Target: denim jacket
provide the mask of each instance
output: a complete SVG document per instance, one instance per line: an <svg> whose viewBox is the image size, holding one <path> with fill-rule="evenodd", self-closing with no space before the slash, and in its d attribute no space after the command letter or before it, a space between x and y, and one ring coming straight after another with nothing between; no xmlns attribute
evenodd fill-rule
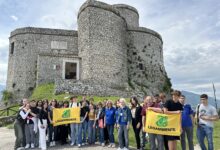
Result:
<svg viewBox="0 0 220 150"><path fill-rule="evenodd" d="M131 110L126 106L123 108L119 108L118 111L116 118L116 123L120 125L127 125L129 121L130 123L131 121L132 115L131 114Z"/></svg>

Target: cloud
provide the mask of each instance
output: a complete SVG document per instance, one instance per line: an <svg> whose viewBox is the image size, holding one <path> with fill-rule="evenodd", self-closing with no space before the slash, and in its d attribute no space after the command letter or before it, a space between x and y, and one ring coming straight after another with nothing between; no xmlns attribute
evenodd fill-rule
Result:
<svg viewBox="0 0 220 150"><path fill-rule="evenodd" d="M13 15L11 16L10 17L15 21L19 20L17 19L19 18Z"/></svg>

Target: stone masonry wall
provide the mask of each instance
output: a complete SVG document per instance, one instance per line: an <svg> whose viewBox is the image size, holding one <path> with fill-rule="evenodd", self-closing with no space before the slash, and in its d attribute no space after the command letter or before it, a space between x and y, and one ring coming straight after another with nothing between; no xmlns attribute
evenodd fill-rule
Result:
<svg viewBox="0 0 220 150"><path fill-rule="evenodd" d="M152 95L162 91L166 77L166 74L163 62L163 56L162 49L163 43L162 39L159 34L156 33L156 32L146 28L131 28L129 29L128 30L129 34L129 38L127 46L128 50L128 58L129 80L129 84L132 88L136 89L136 88L146 93L147 94Z"/></svg>
<svg viewBox="0 0 220 150"><path fill-rule="evenodd" d="M27 27L29 28L25 28L17 29L11 33L10 43L14 42L14 53L12 54L9 53L8 77L7 80L7 90L12 92L18 97L25 97L29 96L36 85L37 73L37 58L40 53L63 54L78 54L78 46L77 48L78 42L77 33L76 31L62 30L51 29L33 28ZM65 47L66 45L66 49L59 49ZM58 44L60 40L61 44ZM66 42L66 44L61 42Z"/></svg>
<svg viewBox="0 0 220 150"><path fill-rule="evenodd" d="M113 9L110 5L98 2L92 3L85 3L79 12L78 19L78 23L79 51L79 55L82 59L82 74L81 78L83 81L86 80L94 81L95 83L106 84L110 87L125 87L127 84L127 64L126 41L126 24L125 20L118 15L118 11Z"/></svg>

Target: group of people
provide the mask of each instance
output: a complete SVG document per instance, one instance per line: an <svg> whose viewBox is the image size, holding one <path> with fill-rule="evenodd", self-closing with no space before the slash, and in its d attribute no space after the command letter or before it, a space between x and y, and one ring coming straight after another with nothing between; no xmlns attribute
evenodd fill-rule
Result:
<svg viewBox="0 0 220 150"><path fill-rule="evenodd" d="M144 149L148 136L151 150L177 150L177 140L181 140L181 145L183 150L186 150L186 144L185 137L187 135L189 150L194 150L193 141L193 129L194 119L197 123L197 138L202 150L206 150L204 139L206 136L208 140L208 149L213 150L212 131L213 133L213 122L219 119L216 109L212 106L208 104L208 96L205 94L201 95L201 103L197 108L193 116L194 112L189 104L185 104L185 96L179 91L176 90L172 92L172 99L168 100L167 101L165 93L156 94L155 96L146 96L144 99L143 104L140 104L138 98L134 96L131 97L129 105L127 104L125 99L121 98L114 102L110 100L105 100L96 104L95 103L92 97L88 101L84 95L80 101L76 96L71 97L69 101L60 101L54 100L50 101L46 100L39 100L39 101L23 99L23 104L19 109L14 126L16 138L15 145L15 150L24 148L26 149L38 147L43 150L47 150L47 145L52 147L59 143L63 145L68 143L72 146L76 146L81 147L85 145L91 145L97 143L101 145L101 146L116 147L114 135L114 130L117 130L118 142L118 150L129 150L129 128L132 127L135 137L138 150ZM171 136L148 133L145 132L146 112L149 109L159 113L172 114L182 113L182 117L181 126L182 132L181 136ZM80 123L75 123L56 126L53 125L53 108L73 108L75 107L80 107Z"/></svg>

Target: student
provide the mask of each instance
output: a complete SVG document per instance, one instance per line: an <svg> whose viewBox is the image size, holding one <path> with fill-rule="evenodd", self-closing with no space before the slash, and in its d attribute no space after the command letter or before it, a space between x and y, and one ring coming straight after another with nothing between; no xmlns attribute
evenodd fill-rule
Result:
<svg viewBox="0 0 220 150"><path fill-rule="evenodd" d="M131 123L131 111L126 105L125 99L124 98L120 98L120 107L118 111L118 115L116 120L117 126L118 129L119 127L118 136L119 146L118 150L128 150L129 146L128 132L130 123ZM124 137L124 142L123 140Z"/></svg>
<svg viewBox="0 0 220 150"><path fill-rule="evenodd" d="M34 114L34 113L30 111L26 117L25 120L25 130L26 144L25 148L27 149L31 147L32 148L34 148L35 147L34 142L35 142L34 137L34 123L35 123L33 119L35 116L36 118L36 114ZM31 104L27 103L25 108L22 110L25 111L27 113L30 108L31 111L30 106L30 105Z"/></svg>
<svg viewBox="0 0 220 150"><path fill-rule="evenodd" d="M104 124L105 110L102 103L100 101L98 104L98 108L97 112L96 119L98 126L99 140L99 144L103 146L103 147L105 146L104 137Z"/></svg>
<svg viewBox="0 0 220 150"><path fill-rule="evenodd" d="M165 93L161 93L159 94L160 104L159 105L161 109L164 109L164 106L166 102L166 94ZM164 146L165 150L169 150L168 146L168 142L166 138L164 137L166 136L163 136L164 142Z"/></svg>
<svg viewBox="0 0 220 150"><path fill-rule="evenodd" d="M78 136L79 124L80 123L72 123L71 125L70 123L71 133L71 143L70 145L72 146L77 144L80 148L81 145L79 143L78 138L79 134ZM70 98L69 108L71 108L80 107L80 103L77 102L77 96L74 96Z"/></svg>
<svg viewBox="0 0 220 150"><path fill-rule="evenodd" d="M56 145L55 141L58 139L56 139L57 135L57 127L55 126L53 126L53 109L57 108L57 102L55 99L51 101L51 104L49 108L48 106L48 112L49 126L48 124L49 132L49 140L50 146L54 146Z"/></svg>
<svg viewBox="0 0 220 150"><path fill-rule="evenodd" d="M158 146L158 150L163 150L164 148L164 137L161 135L151 133L147 134L149 135L149 139L151 150L156 150ZM158 110L157 109L161 110L161 108L159 108L159 104L155 101L154 102L153 97L149 96L146 97L147 103L147 107L146 109ZM146 115L146 112L143 113ZM157 140L157 144L156 146L156 142Z"/></svg>
<svg viewBox="0 0 220 150"><path fill-rule="evenodd" d="M39 145L39 137L38 122L39 110L36 105L36 101L35 100L31 100L30 104L31 108L31 112L32 112L37 115L34 117L32 117L32 119L34 123L34 143L35 147L38 147Z"/></svg>
<svg viewBox="0 0 220 150"><path fill-rule="evenodd" d="M115 147L114 133L115 117L115 113L116 109L113 106L113 105L112 101L108 100L107 104L107 108L105 110L104 127L105 125L107 128L110 142L111 143L107 146L110 147Z"/></svg>
<svg viewBox="0 0 220 150"><path fill-rule="evenodd" d="M80 113L80 120L81 122L79 126L79 135L78 137L80 146L83 145L85 145L86 141L86 136L88 129L88 117L89 109L87 105L87 102L86 101L82 101L82 105Z"/></svg>
<svg viewBox="0 0 220 150"><path fill-rule="evenodd" d="M139 150L141 148L140 137L140 132L142 128L142 118L141 114L142 108L139 103L137 97L133 96L135 97L131 97L130 101L131 105L132 122L132 126L135 134L135 137L137 145L137 149Z"/></svg>
<svg viewBox="0 0 220 150"><path fill-rule="evenodd" d="M69 129L69 125L67 124L63 124L65 125L60 125L59 127L60 131L59 134L61 142L61 145L67 144L67 141ZM69 106L69 102L68 101L64 101L63 104L62 108L68 108Z"/></svg>
<svg viewBox="0 0 220 150"><path fill-rule="evenodd" d="M39 131L39 148L43 149L41 150L46 150L47 146L46 145L46 131L48 126L47 121L48 123L48 106L47 102L44 102L43 105L42 109L40 110L39 117L38 125Z"/></svg>
<svg viewBox="0 0 220 150"><path fill-rule="evenodd" d="M181 140L181 144L182 150L186 150L186 146L185 135L187 135L189 150L194 150L193 139L193 111L190 104L185 104L185 96L183 95L181 95L179 101L183 106L182 117L182 127Z"/></svg>
<svg viewBox="0 0 220 150"><path fill-rule="evenodd" d="M95 144L95 124L96 126L95 122L96 124L95 120L96 114L95 110L94 105L93 103L90 103L89 107L89 111L88 115L89 119L88 124L88 143L91 144Z"/></svg>
<svg viewBox="0 0 220 150"><path fill-rule="evenodd" d="M165 114L176 114L181 113L182 109L183 111L183 106L179 101L180 95L181 97L181 92L177 90L174 90L172 93L172 98L171 100L167 100L164 106L164 110L163 110ZM180 140L180 137L178 136L166 136L164 137L168 140L168 144L169 150L177 150L177 140Z"/></svg>
<svg viewBox="0 0 220 150"><path fill-rule="evenodd" d="M27 116L30 112L32 110L28 109L27 111L24 111L24 109L27 103L27 99L23 99L22 102L23 102L23 106L21 106L17 114L17 116L15 120L14 126L15 134L16 137L14 149L17 150L24 149L25 144L23 140L25 139L24 132L25 120Z"/></svg>
<svg viewBox="0 0 220 150"><path fill-rule="evenodd" d="M208 95L204 94L203 93L200 97L201 103L197 108L196 111L196 117L198 120L197 125L198 123L197 132L197 138L200 146L202 150L206 150L207 149L204 143L205 136L207 138L208 144L208 150L212 150L214 149L213 142L213 131L214 121L216 121L220 118L219 117L217 113L216 108L209 104L208 103Z"/></svg>

